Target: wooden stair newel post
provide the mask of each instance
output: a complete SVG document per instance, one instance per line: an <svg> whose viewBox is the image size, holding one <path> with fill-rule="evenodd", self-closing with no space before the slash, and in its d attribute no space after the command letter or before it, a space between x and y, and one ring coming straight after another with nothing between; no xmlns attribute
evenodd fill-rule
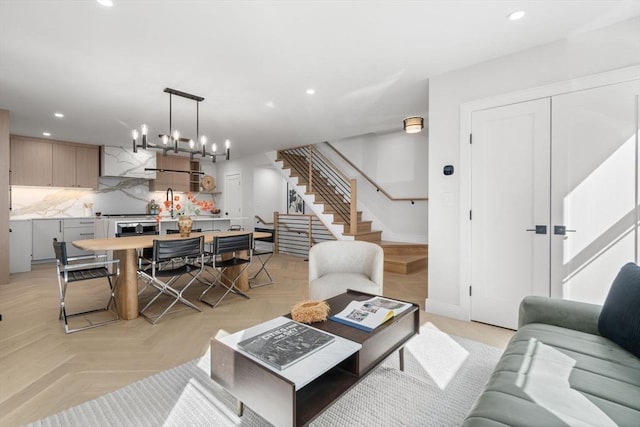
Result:
<svg viewBox="0 0 640 427"><path fill-rule="evenodd" d="M350 231L349 229L350 234L357 234L357 225L358 221L357 216L357 179L350 179L351 194L350 201L350 225L349 223Z"/></svg>
<svg viewBox="0 0 640 427"><path fill-rule="evenodd" d="M279 229L279 213L280 212L276 211L273 218L274 224L274 236L273 248L274 254L278 254L279 253L278 249Z"/></svg>

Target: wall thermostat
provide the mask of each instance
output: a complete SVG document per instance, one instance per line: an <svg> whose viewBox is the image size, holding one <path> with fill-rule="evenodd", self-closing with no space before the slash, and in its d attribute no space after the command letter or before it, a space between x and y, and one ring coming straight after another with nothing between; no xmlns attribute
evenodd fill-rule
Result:
<svg viewBox="0 0 640 427"><path fill-rule="evenodd" d="M445 167L444 165L443 171L444 175L451 175L454 173L454 169L453 165L446 165Z"/></svg>

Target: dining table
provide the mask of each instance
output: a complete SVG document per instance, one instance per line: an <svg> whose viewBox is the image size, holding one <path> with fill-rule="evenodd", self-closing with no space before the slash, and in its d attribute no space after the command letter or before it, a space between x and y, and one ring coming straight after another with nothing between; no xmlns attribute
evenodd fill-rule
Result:
<svg viewBox="0 0 640 427"><path fill-rule="evenodd" d="M236 230L230 231L191 232L189 237L182 237L178 234L160 235L141 235L125 237L102 238L78 240L71 242L75 246L83 250L96 252L107 251L113 251L113 260L120 260L120 272L115 285L115 295L117 310L121 319L128 320L136 319L139 313L138 304L138 250L146 248L152 248L154 240L173 240L204 236L204 243L212 243L216 237L220 237L253 233L254 239L258 239L271 237L272 233L261 231L249 231ZM235 285L244 292L249 290L248 274L244 269Z"/></svg>

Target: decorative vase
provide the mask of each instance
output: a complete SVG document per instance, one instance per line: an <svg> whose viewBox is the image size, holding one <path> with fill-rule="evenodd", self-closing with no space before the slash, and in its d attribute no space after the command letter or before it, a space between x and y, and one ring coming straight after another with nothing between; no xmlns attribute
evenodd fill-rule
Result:
<svg viewBox="0 0 640 427"><path fill-rule="evenodd" d="M193 221L191 217L182 215L178 220L179 233L181 237L189 237L192 229L192 225Z"/></svg>

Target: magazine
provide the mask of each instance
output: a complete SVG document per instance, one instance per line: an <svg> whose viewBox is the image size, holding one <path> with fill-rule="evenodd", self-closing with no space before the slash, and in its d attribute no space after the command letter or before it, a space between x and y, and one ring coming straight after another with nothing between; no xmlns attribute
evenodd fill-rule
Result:
<svg viewBox="0 0 640 427"><path fill-rule="evenodd" d="M353 301L347 305L345 309L331 317L330 320L345 324L365 331L370 332L390 319L410 308L412 304L380 297L375 297L364 301Z"/></svg>
<svg viewBox="0 0 640 427"><path fill-rule="evenodd" d="M278 369L283 370L307 356L330 344L335 338L331 335L306 325L292 321L238 343L239 348Z"/></svg>

